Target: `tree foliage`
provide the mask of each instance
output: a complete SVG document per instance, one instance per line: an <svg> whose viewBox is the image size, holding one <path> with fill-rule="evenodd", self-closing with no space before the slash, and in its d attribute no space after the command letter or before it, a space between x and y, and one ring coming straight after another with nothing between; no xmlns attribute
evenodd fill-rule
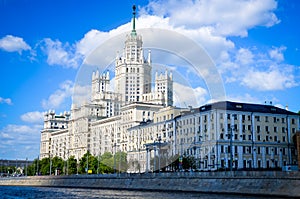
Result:
<svg viewBox="0 0 300 199"><path fill-rule="evenodd" d="M99 174L119 172L126 172L128 168L127 159L127 154L124 152L118 152L114 155L109 152L106 152L100 156L93 156L89 151L83 155L81 159L77 160L74 156L70 156L68 160L64 160L60 157L44 158L40 160L39 159L35 159L32 164L27 166L27 176L40 175L50 175L50 170L52 175L62 175L83 174L87 174L90 169L92 172L92 174ZM0 169L2 172L8 174L17 173L16 168L12 167L5 167L1 166ZM25 167L23 172L24 176L26 168ZM49 168L51 164L51 169Z"/></svg>

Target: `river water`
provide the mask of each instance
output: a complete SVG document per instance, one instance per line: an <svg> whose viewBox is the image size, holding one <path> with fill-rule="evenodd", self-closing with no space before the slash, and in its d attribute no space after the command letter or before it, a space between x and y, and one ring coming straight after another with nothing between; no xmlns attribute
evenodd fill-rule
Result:
<svg viewBox="0 0 300 199"><path fill-rule="evenodd" d="M139 191L117 190L90 189L74 188L64 188L42 187L35 187L13 186L0 186L0 199L22 199L51 198L67 198L76 199L87 198L120 199L176 199L181 199L183 198L188 199L192 198L209 199L227 199L231 198L236 199L240 198L247 199L257 198L259 197L245 196L234 195L212 194L193 193L171 192L161 192Z"/></svg>

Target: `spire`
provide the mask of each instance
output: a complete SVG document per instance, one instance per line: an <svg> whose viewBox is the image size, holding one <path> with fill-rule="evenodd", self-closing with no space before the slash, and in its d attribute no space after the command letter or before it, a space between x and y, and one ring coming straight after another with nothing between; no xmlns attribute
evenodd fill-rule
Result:
<svg viewBox="0 0 300 199"><path fill-rule="evenodd" d="M136 11L136 7L134 4L132 8L133 10L133 26L132 30L131 35L136 35L135 24L135 17L136 13L135 9Z"/></svg>

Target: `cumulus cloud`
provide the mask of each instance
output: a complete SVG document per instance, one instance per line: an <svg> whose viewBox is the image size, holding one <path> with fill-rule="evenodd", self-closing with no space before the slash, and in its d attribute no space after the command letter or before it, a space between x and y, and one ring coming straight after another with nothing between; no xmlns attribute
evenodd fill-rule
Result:
<svg viewBox="0 0 300 199"><path fill-rule="evenodd" d="M231 95L227 96L227 100L237 102L250 103L261 104L262 102L263 101L255 97L248 93L245 93L241 95Z"/></svg>
<svg viewBox="0 0 300 199"><path fill-rule="evenodd" d="M275 61L280 62L284 61L284 58L283 51L287 50L286 49L286 47L282 46L281 47L277 48L279 47L273 47L273 49L269 50L269 54L270 58L274 59Z"/></svg>
<svg viewBox="0 0 300 199"><path fill-rule="evenodd" d="M184 107L191 106L195 107L199 106L203 104L207 101L208 94L207 90L201 87L193 88L189 86L184 85L177 82L175 82L173 83L174 93L174 105L178 107ZM186 94L189 93L188 95Z"/></svg>
<svg viewBox="0 0 300 199"><path fill-rule="evenodd" d="M76 53L76 48L68 43L63 44L63 43L58 40L53 40L49 38L47 38L43 40L41 48L47 56L47 63L50 65L57 65L62 66L68 68L77 68L80 64L82 59L82 55L77 52Z"/></svg>
<svg viewBox="0 0 300 199"><path fill-rule="evenodd" d="M41 125L23 125L9 124L1 129L0 130L0 145L1 151L0 153L2 158L9 159L12 157L6 157L7 155L8 154L19 159L24 159L27 157L30 159L32 159L38 155L40 139L40 130L41 130L43 126Z"/></svg>
<svg viewBox="0 0 300 199"><path fill-rule="evenodd" d="M5 104L12 105L12 100L9 98L4 98L0 97L0 104Z"/></svg>
<svg viewBox="0 0 300 199"><path fill-rule="evenodd" d="M256 69L253 68L247 72L247 74L243 77L242 82L242 84L252 89L260 91L281 90L288 88L295 87L293 86L299 85L295 82L295 78L293 74L292 70L287 70L288 66L287 65L285 69L279 69L278 67L275 66L271 67L266 71L260 71Z"/></svg>
<svg viewBox="0 0 300 199"><path fill-rule="evenodd" d="M230 41L227 37L232 35L243 36L247 36L247 31L255 26L271 26L280 22L273 12L277 6L277 2L273 0L269 0L262 2L258 0L252 1L239 1L233 0L221 1L194 1L190 0L186 1L159 1L150 1L148 5L144 7L140 7L139 16L136 21L137 29L150 28L159 28L171 30L185 35L191 38L204 48L216 63L222 63L229 58L229 51L234 50L234 42ZM72 45L67 43L63 44L59 40L53 41L50 39L45 39L46 46L45 51L48 56L47 62L51 65L59 65L76 68L80 65L81 61L88 56L91 51L108 39L119 34L131 30L131 23L129 22L116 28L108 32L104 32L93 29L86 33L82 39ZM123 46L111 46L115 51L122 50Z"/></svg>
<svg viewBox="0 0 300 199"><path fill-rule="evenodd" d="M268 27L278 23L279 21L273 12L277 6L277 2L273 0L260 1L258 0L251 1L233 0L220 1L214 0L213 1L209 0L196 1L190 0L185 1L181 0L176 1L170 0L165 1L159 0L157 1L151 1L143 10L144 13L151 13L151 14L169 18L171 24L177 27L182 26L188 29L194 29L203 26L210 27L216 35L233 36L231 35L240 36L247 36L248 29L258 25Z"/></svg>
<svg viewBox="0 0 300 199"><path fill-rule="evenodd" d="M8 52L19 52L17 53L21 54L23 50L24 51L31 50L31 48L23 39L23 38L11 35L6 35L6 36L0 39L0 49L1 49Z"/></svg>
<svg viewBox="0 0 300 199"><path fill-rule="evenodd" d="M83 55L87 55L100 44L104 41L109 37L109 33L107 32L102 32L98 30L92 29L84 35L84 36L76 45L77 52Z"/></svg>
<svg viewBox="0 0 300 199"><path fill-rule="evenodd" d="M21 114L21 119L26 122L33 123L39 123L43 122L43 113L38 111L33 111L35 112L28 112L22 115Z"/></svg>
<svg viewBox="0 0 300 199"><path fill-rule="evenodd" d="M46 99L42 100L42 107L45 109L51 109L58 108L69 98L70 98L73 92L73 82L69 80L67 80L60 84L59 89L58 89Z"/></svg>

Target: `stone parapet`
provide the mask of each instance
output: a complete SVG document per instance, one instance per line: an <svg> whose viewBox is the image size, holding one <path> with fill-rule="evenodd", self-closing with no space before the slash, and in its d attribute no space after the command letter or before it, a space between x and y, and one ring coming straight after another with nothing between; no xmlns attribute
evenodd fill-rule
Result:
<svg viewBox="0 0 300 199"><path fill-rule="evenodd" d="M209 193L231 194L248 195L286 197L300 197L300 172L217 172L197 173L192 172L188 173L162 173L133 175L125 174L99 175L49 176L42 176L11 178L0 178L0 185L17 186L35 186L58 187L96 188L97 189L122 189L131 190L166 191L194 192Z"/></svg>

